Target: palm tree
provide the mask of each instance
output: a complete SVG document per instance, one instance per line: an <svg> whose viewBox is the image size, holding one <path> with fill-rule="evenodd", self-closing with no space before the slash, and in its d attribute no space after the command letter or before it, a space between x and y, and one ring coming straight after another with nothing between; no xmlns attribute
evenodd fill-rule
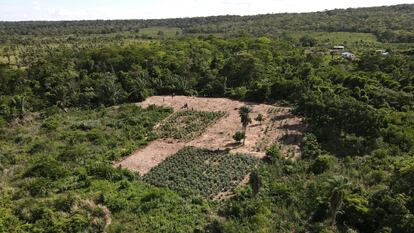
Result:
<svg viewBox="0 0 414 233"><path fill-rule="evenodd" d="M26 97L21 95L14 96L11 100L14 106L18 113L19 117L19 118L23 118L25 113L26 113L26 107L25 109L26 103Z"/></svg>
<svg viewBox="0 0 414 233"><path fill-rule="evenodd" d="M252 122L251 118L250 118L249 114L252 110L252 108L250 106L246 105L239 109L239 114L240 116L244 134L246 135L247 126ZM243 146L245 143L245 136L243 140Z"/></svg>
<svg viewBox="0 0 414 233"><path fill-rule="evenodd" d="M261 187L261 180L257 171L253 171L250 175L250 185L252 189L253 193L254 198L258 193Z"/></svg>
<svg viewBox="0 0 414 233"><path fill-rule="evenodd" d="M350 185L348 179L342 176L336 176L332 178L327 182L329 183L331 188L330 193L330 206L331 222L332 226L334 226L336 222L336 218L337 212L341 209L346 192L347 189Z"/></svg>

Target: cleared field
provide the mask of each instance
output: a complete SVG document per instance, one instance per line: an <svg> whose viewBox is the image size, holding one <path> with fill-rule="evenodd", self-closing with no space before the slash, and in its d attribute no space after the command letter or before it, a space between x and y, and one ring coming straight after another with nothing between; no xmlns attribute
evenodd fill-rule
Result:
<svg viewBox="0 0 414 233"><path fill-rule="evenodd" d="M165 187L182 192L193 192L208 197L213 197L222 192L226 192L231 190L238 185L251 170L257 164L258 160L250 156L242 155L233 155L220 151L212 151L204 149L199 149L191 147L185 147L176 154L167 159L144 176L144 180L157 186Z"/></svg>
<svg viewBox="0 0 414 233"><path fill-rule="evenodd" d="M174 109L175 112L180 111L185 104L194 111L215 112L219 111L227 114L217 120L214 124L210 125L202 134L190 141L182 141L175 139L168 138L168 139L161 138L151 142L144 148L137 150L130 156L114 164L140 173L143 176L163 161L181 149L187 146L215 150L226 150L233 154L247 154L259 158L264 158L266 148L276 142L280 143L282 153L289 159L295 160L301 156L300 144L303 133L306 129L300 118L292 114L290 108L261 104L249 103L222 98L207 98L180 96L154 96L137 105L145 108L152 105L161 106ZM242 130L239 113L239 108L247 104L252 106L251 118L254 119L261 113L264 117L263 123L254 121L247 127L246 133L247 137L244 145L236 143L233 138L234 133Z"/></svg>
<svg viewBox="0 0 414 233"><path fill-rule="evenodd" d="M352 45L364 43L372 43L370 44L378 43L376 36L370 33L362 33L342 32L293 32L291 33L287 33L295 39L299 39L305 35L313 37L317 39L320 45L332 46L338 44Z"/></svg>
<svg viewBox="0 0 414 233"><path fill-rule="evenodd" d="M174 37L178 35L182 34L182 30L180 28L172 27L149 27L151 28L146 28L140 29L138 34L142 36L144 35L150 37Z"/></svg>

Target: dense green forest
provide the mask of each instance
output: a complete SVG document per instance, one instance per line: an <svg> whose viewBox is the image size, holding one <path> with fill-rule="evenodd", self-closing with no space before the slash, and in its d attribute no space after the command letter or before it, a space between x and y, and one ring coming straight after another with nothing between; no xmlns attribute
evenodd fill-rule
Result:
<svg viewBox="0 0 414 233"><path fill-rule="evenodd" d="M0 22L0 163L0 232L310 232L384 232L412 233L414 225L414 4L385 7L338 10L301 14L281 14L239 17L235 16L158 20L52 22ZM303 117L309 129L302 143L303 157L297 161L285 160L276 147L269 148L266 160L253 162L246 158L231 158L209 151L181 151L167 164L143 178L128 170L113 167L112 162L161 136L152 129L172 113L171 109L152 106L144 109L131 104L153 95L168 95L173 94L224 98L292 106L295 114ZM170 167L185 161L189 152L222 157L223 164L237 160L242 169L255 163L251 184L237 189L235 197L217 202L201 193L209 194L216 188L209 179L200 184L209 186L207 191L192 183L185 187L160 179L158 173L167 177ZM330 54L329 47L340 43L357 56L354 60ZM198 164L194 161L182 171L187 173ZM220 117L199 113L208 121ZM387 51L387 55L376 52L383 49ZM181 180L183 174L172 174ZM141 34L144 29L153 35ZM238 174L230 170L225 175Z"/></svg>

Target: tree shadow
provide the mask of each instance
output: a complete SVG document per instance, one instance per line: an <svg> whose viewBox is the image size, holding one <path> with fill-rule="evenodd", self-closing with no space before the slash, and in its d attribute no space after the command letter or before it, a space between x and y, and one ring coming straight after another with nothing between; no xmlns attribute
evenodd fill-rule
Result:
<svg viewBox="0 0 414 233"><path fill-rule="evenodd" d="M303 132L305 130L305 126L302 124L298 124L288 125L286 124L284 125L279 126L276 128L281 129L294 131Z"/></svg>
<svg viewBox="0 0 414 233"><path fill-rule="evenodd" d="M303 139L304 136L302 134L298 133L291 133L283 136L280 140L283 144L288 145L297 145L301 143Z"/></svg>
<svg viewBox="0 0 414 233"><path fill-rule="evenodd" d="M274 121L280 121L293 118L296 117L292 114L288 113L289 114L277 115L272 117L271 119Z"/></svg>
<svg viewBox="0 0 414 233"><path fill-rule="evenodd" d="M238 148L243 146L242 143L234 142L230 143L228 143L223 147L228 148L229 148L233 149Z"/></svg>

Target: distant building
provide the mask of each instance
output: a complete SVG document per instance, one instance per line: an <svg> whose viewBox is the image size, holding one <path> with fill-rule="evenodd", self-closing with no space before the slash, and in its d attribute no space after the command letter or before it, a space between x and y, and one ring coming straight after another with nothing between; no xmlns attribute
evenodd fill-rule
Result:
<svg viewBox="0 0 414 233"><path fill-rule="evenodd" d="M353 53L347 52L343 52L341 53L341 57L342 57L346 59L350 59L351 60L355 58L355 55Z"/></svg>
<svg viewBox="0 0 414 233"><path fill-rule="evenodd" d="M389 54L390 53L383 49L379 50L376 50L376 53L383 56L388 56Z"/></svg>
<svg viewBox="0 0 414 233"><path fill-rule="evenodd" d="M333 46L333 47L330 51L331 55L339 54L343 52L345 50L345 46L344 46L336 45L338 46Z"/></svg>
<svg viewBox="0 0 414 233"><path fill-rule="evenodd" d="M345 48L345 46L335 46L334 45L333 50L344 50Z"/></svg>

